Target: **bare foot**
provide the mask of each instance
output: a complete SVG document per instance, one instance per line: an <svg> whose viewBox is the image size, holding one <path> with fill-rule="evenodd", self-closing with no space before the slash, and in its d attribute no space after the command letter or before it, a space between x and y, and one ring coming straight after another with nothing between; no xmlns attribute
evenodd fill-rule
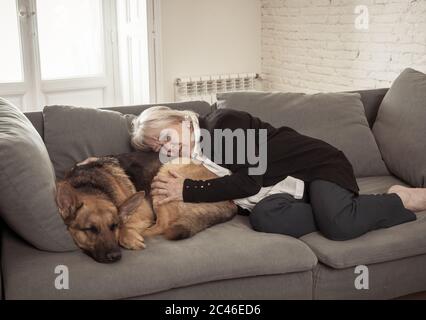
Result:
<svg viewBox="0 0 426 320"><path fill-rule="evenodd" d="M403 203L405 208L414 212L420 212L426 210L426 188L411 188L398 185L394 185L389 189L387 193L394 193L398 195L401 199Z"/></svg>

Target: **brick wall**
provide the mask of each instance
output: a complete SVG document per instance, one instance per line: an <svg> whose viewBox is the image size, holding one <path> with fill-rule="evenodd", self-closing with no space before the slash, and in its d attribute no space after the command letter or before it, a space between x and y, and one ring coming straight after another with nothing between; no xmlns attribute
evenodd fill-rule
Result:
<svg viewBox="0 0 426 320"><path fill-rule="evenodd" d="M426 0L262 0L262 70L265 90L293 91L306 92L335 91L388 87L404 68L411 67L426 73ZM355 28L355 19L360 15L355 13L355 8L359 5L366 5L369 12L369 30L359 30Z"/></svg>

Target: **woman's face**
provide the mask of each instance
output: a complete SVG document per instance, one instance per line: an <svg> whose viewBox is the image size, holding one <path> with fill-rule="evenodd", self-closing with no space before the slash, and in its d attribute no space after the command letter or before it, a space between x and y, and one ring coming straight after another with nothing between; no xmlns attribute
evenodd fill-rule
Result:
<svg viewBox="0 0 426 320"><path fill-rule="evenodd" d="M166 127L162 129L154 130L148 133L145 139L145 143L150 146L152 150L156 152L160 152L170 157L182 156L186 157L190 157L194 146L193 135L193 131L191 127L188 122L178 122L180 123L171 124Z"/></svg>

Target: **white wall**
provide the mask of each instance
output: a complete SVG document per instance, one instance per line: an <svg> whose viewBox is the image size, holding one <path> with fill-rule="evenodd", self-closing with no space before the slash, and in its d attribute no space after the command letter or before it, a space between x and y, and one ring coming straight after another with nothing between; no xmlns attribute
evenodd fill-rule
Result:
<svg viewBox="0 0 426 320"><path fill-rule="evenodd" d="M270 90L313 92L388 87L404 68L412 67L426 73L426 0L262 0L262 49L264 88ZM356 5L367 5L370 16L370 25L368 30L355 30L355 9Z"/></svg>
<svg viewBox="0 0 426 320"><path fill-rule="evenodd" d="M160 102L174 101L174 80L178 77L249 72L261 72L261 7L260 0L161 0L162 64L162 71L163 95L159 98Z"/></svg>

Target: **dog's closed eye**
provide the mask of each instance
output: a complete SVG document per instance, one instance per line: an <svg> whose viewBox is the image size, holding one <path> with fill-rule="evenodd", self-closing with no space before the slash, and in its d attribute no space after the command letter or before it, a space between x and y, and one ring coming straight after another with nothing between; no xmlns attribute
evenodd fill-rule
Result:
<svg viewBox="0 0 426 320"><path fill-rule="evenodd" d="M80 229L82 230L80 231L90 232L94 234L99 234L99 230L98 228L94 226L90 226L90 227Z"/></svg>
<svg viewBox="0 0 426 320"><path fill-rule="evenodd" d="M118 224L116 223L113 224L109 226L109 227L111 231L113 231L117 229L118 228Z"/></svg>

